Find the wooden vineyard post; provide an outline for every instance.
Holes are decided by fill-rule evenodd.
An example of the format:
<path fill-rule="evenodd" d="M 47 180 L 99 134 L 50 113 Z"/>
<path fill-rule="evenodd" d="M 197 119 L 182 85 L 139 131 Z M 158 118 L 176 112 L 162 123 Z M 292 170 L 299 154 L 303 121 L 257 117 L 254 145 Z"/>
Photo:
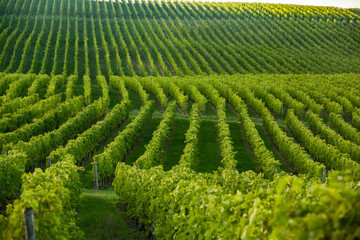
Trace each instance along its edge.
<path fill-rule="evenodd" d="M 327 173 L 326 169 L 324 169 L 322 179 L 322 183 L 325 183 L 326 171 Z"/>
<path fill-rule="evenodd" d="M 97 169 L 98 171 L 97 166 L 97 160 L 95 160 L 95 178 L 94 189 L 97 190 L 98 190 L 98 172 Z"/>
<path fill-rule="evenodd" d="M 167 102 L 165 98 L 165 110 L 167 107 Z"/>
<path fill-rule="evenodd" d="M 204 102 L 203 107 L 203 114 L 205 115 L 206 106 L 206 102 Z"/>
<path fill-rule="evenodd" d="M 48 160 L 48 164 L 50 168 L 51 166 L 51 158 L 49 156 Z"/>
<path fill-rule="evenodd" d="M 25 239 L 28 240 L 35 240 L 35 228 L 34 217 L 34 213 L 33 208 L 26 208 L 24 212 L 25 222 Z"/>
<path fill-rule="evenodd" d="M 152 239 L 155 239 L 155 228 L 156 226 L 154 222 L 153 222 L 151 226 L 151 229 Z"/>

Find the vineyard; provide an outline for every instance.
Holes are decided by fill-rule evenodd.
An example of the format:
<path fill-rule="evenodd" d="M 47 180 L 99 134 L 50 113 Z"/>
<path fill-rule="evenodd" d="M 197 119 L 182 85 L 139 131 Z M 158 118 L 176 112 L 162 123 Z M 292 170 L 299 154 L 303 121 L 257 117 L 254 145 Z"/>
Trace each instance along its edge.
<path fill-rule="evenodd" d="M 112 186 L 127 214 L 152 238 L 169 239 L 360 239 L 360 10 L 292 5 L 174 1 L 122 2 L 116 1 L 54 0 L 0 0 L 0 239 L 23 239 L 30 231 L 25 215 L 31 210 L 36 239 L 87 239 L 78 223 L 83 191 L 95 187 L 100 192 Z"/>
<path fill-rule="evenodd" d="M 111 76 L 170 76 L 248 73 L 359 73 L 360 33 L 360 13 L 358 9 L 345 9 L 288 5 L 231 3 L 197 3 L 178 1 L 163 1 L 135 2 L 71 0 L 1 0 L 0 5 L 0 71 L 7 73 L 29 73 L 55 75 L 89 75 L 93 78 L 98 75 Z"/>

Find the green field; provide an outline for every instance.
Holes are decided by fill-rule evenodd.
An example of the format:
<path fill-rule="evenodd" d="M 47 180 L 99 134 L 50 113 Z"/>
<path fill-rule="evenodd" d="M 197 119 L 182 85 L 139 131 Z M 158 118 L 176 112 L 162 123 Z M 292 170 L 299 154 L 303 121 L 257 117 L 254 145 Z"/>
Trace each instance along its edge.
<path fill-rule="evenodd" d="M 360 41 L 360 9 L 252 3 L 232 3 L 169 1 L 130 2 L 74 0 L 0 0 L 0 239 L 22 239 L 32 231 L 25 226 L 24 211 L 33 208 L 36 239 L 355 239 L 360 238 Z"/>

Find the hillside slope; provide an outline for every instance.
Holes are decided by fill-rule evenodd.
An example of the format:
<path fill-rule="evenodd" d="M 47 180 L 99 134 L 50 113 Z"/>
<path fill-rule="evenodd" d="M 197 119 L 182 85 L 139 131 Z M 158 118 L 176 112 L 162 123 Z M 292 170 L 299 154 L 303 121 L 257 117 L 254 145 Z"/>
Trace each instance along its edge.
<path fill-rule="evenodd" d="M 166 75 L 185 75 L 221 73 L 336 73 L 360 72 L 360 20 L 359 9 L 342 9 L 330 7 L 322 7 L 270 4 L 190 2 L 178 1 L 171 2 L 163 1 L 136 2 L 68 0 L 3 0 L 0 4 L 0 72 L 38 73 L 72 75 L 125 75 L 129 76 Z"/>
<path fill-rule="evenodd" d="M 262 74 L 252 75 L 246 74 L 174 77 L 112 77 L 97 76 L 94 84 L 87 76 L 79 83 L 73 75 L 69 77 L 26 74 L 0 74 L 0 151 L 0 191 L 0 239 L 23 239 L 25 234 L 24 221 L 24 209 L 32 207 L 34 211 L 36 239 L 81 239 L 81 229 L 86 232 L 84 239 L 108 239 L 115 235 L 118 240 L 122 234 L 131 233 L 133 229 L 126 229 L 123 214 L 116 211 L 112 205 L 116 199 L 112 190 L 97 194 L 86 190 L 81 196 L 81 187 L 92 187 L 94 182 L 101 189 L 112 183 L 122 205 L 129 216 L 135 217 L 136 226 L 144 230 L 137 234 L 154 234 L 157 239 L 299 239 L 358 239 L 360 235 L 360 184 L 360 74 Z"/>

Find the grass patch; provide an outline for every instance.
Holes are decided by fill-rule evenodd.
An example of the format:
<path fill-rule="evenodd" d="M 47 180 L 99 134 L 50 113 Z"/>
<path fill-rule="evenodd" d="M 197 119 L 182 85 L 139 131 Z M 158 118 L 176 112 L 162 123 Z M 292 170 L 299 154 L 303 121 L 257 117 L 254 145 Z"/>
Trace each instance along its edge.
<path fill-rule="evenodd" d="M 173 126 L 172 135 L 169 142 L 168 141 L 168 146 L 166 150 L 163 155 L 162 164 L 164 168 L 165 172 L 169 170 L 175 165 L 179 162 L 180 158 L 183 153 L 183 150 L 185 146 L 185 142 L 186 138 L 185 134 L 189 127 L 189 120 L 184 118 L 175 118 Z"/>
<path fill-rule="evenodd" d="M 217 134 L 216 121 L 211 121 L 202 119 L 200 122 L 199 143 L 198 150 L 199 148 L 199 154 L 198 163 L 194 170 L 201 172 L 211 172 L 216 171 L 220 164 L 220 152 L 219 147 L 217 141 Z"/>
<path fill-rule="evenodd" d="M 235 159 L 237 160 L 237 167 L 236 167 L 239 172 L 243 172 L 249 170 L 251 170 L 255 171 L 256 167 L 254 160 L 251 156 L 250 149 L 247 149 L 244 145 L 244 143 L 242 137 L 242 131 L 243 131 L 240 126 L 240 123 L 236 122 L 228 122 L 234 149 L 234 151 L 236 151 Z"/>
<path fill-rule="evenodd" d="M 141 233 L 137 233 L 137 230 L 128 226 L 128 222 L 126 213 L 116 208 L 116 205 L 118 198 L 113 189 L 97 191 L 85 189 L 81 197 L 81 203 L 79 211 L 79 216 L 80 220 L 78 225 L 85 234 L 84 239 L 90 240 L 92 239 L 96 240 L 100 239 L 104 240 L 117 239 L 137 239 Z"/>
<path fill-rule="evenodd" d="M 73 89 L 73 92 L 74 96 L 79 96 L 84 95 L 84 90 L 83 86 L 79 85 L 75 85 Z"/>
<path fill-rule="evenodd" d="M 130 102 L 131 100 L 130 111 L 130 115 L 137 115 L 138 112 L 141 107 L 141 101 L 138 96 L 135 92 L 128 88 L 127 91 L 128 89 L 129 97 Z"/>
<path fill-rule="evenodd" d="M 92 85 L 91 88 L 91 97 L 92 101 L 94 101 L 98 99 L 102 96 L 102 92 L 100 87 L 97 85 Z"/>
<path fill-rule="evenodd" d="M 109 94 L 110 102 L 109 106 L 111 110 L 115 105 L 120 103 L 121 102 L 121 98 L 120 93 L 113 88 L 109 88 Z"/>

